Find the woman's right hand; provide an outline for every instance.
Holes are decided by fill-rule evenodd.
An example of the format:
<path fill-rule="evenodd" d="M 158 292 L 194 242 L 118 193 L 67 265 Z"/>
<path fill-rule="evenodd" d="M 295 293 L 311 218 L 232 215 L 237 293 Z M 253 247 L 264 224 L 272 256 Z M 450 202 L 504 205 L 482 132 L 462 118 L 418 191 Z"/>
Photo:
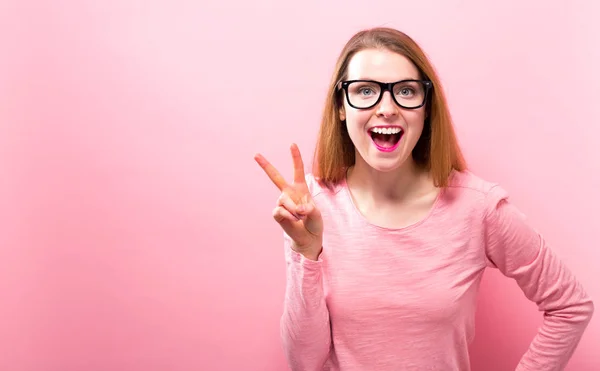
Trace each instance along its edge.
<path fill-rule="evenodd" d="M 292 240 L 292 249 L 312 260 L 317 260 L 322 248 L 323 224 L 322 217 L 312 198 L 306 182 L 303 163 L 298 146 L 292 143 L 291 150 L 294 166 L 294 180 L 293 184 L 288 184 L 277 170 L 260 154 L 255 155 L 254 159 L 261 167 L 281 192 L 277 205 L 273 211 L 273 218 L 278 222 L 285 232 Z"/>

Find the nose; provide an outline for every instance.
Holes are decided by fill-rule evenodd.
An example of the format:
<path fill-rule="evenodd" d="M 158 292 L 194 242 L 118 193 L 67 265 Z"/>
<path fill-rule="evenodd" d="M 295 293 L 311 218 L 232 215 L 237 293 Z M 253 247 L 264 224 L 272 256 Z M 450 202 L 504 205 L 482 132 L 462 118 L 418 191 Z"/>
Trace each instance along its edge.
<path fill-rule="evenodd" d="M 389 91 L 384 91 L 376 111 L 377 115 L 387 118 L 395 116 L 398 112 L 398 108 L 393 99 Z"/>

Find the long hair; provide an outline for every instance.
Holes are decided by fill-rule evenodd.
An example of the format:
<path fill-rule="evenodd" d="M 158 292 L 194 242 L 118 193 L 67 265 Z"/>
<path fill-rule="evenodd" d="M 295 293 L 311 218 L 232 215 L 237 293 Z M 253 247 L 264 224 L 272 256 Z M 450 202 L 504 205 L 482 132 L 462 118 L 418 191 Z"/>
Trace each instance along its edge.
<path fill-rule="evenodd" d="M 329 187 L 338 183 L 344 178 L 346 169 L 355 164 L 355 148 L 350 138 L 345 123 L 339 119 L 339 111 L 343 103 L 343 92 L 338 87 L 339 83 L 347 78 L 347 71 L 350 60 L 358 52 L 365 49 L 385 49 L 405 56 L 417 67 L 422 79 L 426 79 L 434 83 L 426 104 L 427 113 L 423 132 L 411 154 L 417 165 L 430 171 L 436 187 L 446 187 L 452 170 L 462 171 L 466 169 L 465 161 L 457 141 L 446 99 L 439 79 L 432 64 L 418 44 L 406 34 L 394 29 L 381 27 L 361 31 L 354 35 L 347 43 L 340 54 L 329 86 L 314 156 L 313 173 L 319 181 Z"/>

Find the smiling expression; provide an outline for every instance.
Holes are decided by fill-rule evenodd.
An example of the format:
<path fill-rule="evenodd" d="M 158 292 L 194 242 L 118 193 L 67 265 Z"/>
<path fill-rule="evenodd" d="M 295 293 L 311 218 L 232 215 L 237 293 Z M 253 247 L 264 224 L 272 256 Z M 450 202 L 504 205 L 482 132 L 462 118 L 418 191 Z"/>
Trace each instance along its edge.
<path fill-rule="evenodd" d="M 412 161 L 411 154 L 423 131 L 426 109 L 425 105 L 412 109 L 403 108 L 399 104 L 414 98 L 419 85 L 412 82 L 401 83 L 394 88 L 395 101 L 391 91 L 384 91 L 382 97 L 375 106 L 365 109 L 356 108 L 358 100 L 364 107 L 374 103 L 378 87 L 372 83 L 353 83 L 351 90 L 346 95 L 339 113 L 341 120 L 345 120 L 349 135 L 356 149 L 356 161 L 363 161 L 376 170 L 387 172 L 398 168 L 407 161 Z M 355 54 L 348 65 L 347 80 L 370 80 L 386 83 L 408 80 L 419 80 L 421 77 L 417 68 L 409 59 L 397 53 L 381 49 L 366 49 Z M 348 94 L 353 94 L 353 106 L 348 103 Z"/>

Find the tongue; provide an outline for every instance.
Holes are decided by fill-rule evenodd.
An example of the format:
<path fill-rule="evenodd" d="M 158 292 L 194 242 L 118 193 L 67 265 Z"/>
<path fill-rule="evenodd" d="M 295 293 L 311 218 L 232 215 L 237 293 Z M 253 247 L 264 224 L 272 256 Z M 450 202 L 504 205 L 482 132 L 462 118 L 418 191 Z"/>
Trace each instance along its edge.
<path fill-rule="evenodd" d="M 381 147 L 388 148 L 392 147 L 398 142 L 400 138 L 400 134 L 381 134 L 373 133 L 372 136 L 373 140 L 377 145 Z"/>

